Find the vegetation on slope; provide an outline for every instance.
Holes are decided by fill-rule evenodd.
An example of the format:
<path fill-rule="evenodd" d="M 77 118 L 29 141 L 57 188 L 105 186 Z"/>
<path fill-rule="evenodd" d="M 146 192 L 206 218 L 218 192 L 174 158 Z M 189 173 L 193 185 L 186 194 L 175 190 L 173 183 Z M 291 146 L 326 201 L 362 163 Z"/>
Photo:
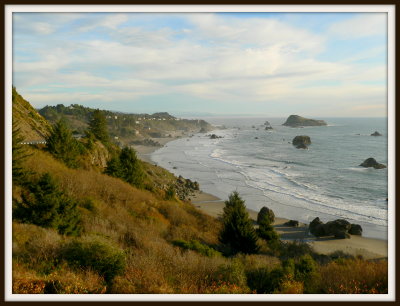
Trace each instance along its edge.
<path fill-rule="evenodd" d="M 259 240 L 244 208 L 244 202 L 237 193 L 232 194 L 226 204 L 225 214 L 221 220 L 213 218 L 196 209 L 189 201 L 181 200 L 174 192 L 177 181 L 189 183 L 182 178 L 177 178 L 164 169 L 136 160 L 129 150 L 115 147 L 95 140 L 90 148 L 89 136 L 79 140 L 85 150 L 77 156 L 76 167 L 71 167 L 69 163 L 52 150 L 37 146 L 25 146 L 22 157 L 15 156 L 20 171 L 25 173 L 13 182 L 13 293 L 262 293 L 387 293 L 387 260 L 373 262 L 340 254 L 325 256 L 316 253 L 306 244 L 277 241 L 273 243 L 264 237 L 272 236 L 259 231 Z M 105 153 L 107 163 L 118 155 L 120 164 L 122 152 L 126 153 L 135 173 L 138 164 L 145 174 L 142 184 L 135 184 L 124 175 L 109 175 L 104 172 L 104 167 L 89 167 L 83 162 L 101 146 Z M 263 219 L 260 214 L 260 227 L 269 232 L 270 218 Z M 246 247 L 233 243 L 235 237 L 241 237 Z M 116 166 L 116 174 L 122 171 Z"/>

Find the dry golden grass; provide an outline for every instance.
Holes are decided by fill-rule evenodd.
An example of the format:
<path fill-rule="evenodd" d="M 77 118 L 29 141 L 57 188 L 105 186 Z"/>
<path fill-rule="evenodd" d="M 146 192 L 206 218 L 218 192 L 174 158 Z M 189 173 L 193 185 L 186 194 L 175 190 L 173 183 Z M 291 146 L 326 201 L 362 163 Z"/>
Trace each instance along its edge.
<path fill-rule="evenodd" d="M 379 261 L 375 262 L 371 261 L 366 261 L 359 259 L 347 259 L 336 262 L 332 262 L 325 266 L 321 266 L 321 282 L 320 287 L 328 293 L 347 294 L 374 293 L 387 293 L 388 287 L 388 264 L 386 260 Z"/>

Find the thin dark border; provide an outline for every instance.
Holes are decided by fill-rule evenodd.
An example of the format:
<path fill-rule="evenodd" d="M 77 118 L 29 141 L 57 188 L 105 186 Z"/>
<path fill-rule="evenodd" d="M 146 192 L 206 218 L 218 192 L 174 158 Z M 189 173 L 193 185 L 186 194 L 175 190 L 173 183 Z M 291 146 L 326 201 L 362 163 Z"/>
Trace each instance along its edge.
<path fill-rule="evenodd" d="M 320 1 L 293 1 L 288 0 L 278 1 L 257 1 L 251 0 L 246 3 L 235 1 L 220 1 L 216 2 L 208 0 L 187 2 L 177 0 L 167 1 L 137 1 L 117 0 L 112 2 L 103 0 L 98 1 L 90 0 L 81 1 L 77 0 L 62 0 L 57 2 L 48 0 L 31 1 L 25 0 L 1 0 L 2 8 L 0 20 L 3 28 L 1 35 L 3 44 L 2 53 L 3 59 L 2 68 L 5 72 L 5 9 L 6 5 L 102 5 L 211 5 L 304 5 L 341 5 L 345 6 L 350 5 L 395 5 L 395 16 L 397 11 L 397 6 L 398 0 L 367 1 L 355 0 L 350 1 L 342 0 L 330 0 L 322 2 Z M 0 116 L 2 131 L 0 138 L 3 148 L 0 152 L 1 158 L 5 164 L 5 115 Z M 5 229 L 3 225 L 4 232 L 1 236 L 1 253 L 0 257 L 3 263 L 3 271 L 5 271 L 5 259 L 4 255 L 5 249 Z M 4 289 L 0 291 L 0 299 L 1 303 L 12 303 L 5 300 L 5 281 L 3 272 L 3 276 L 0 281 L 0 287 Z M 399 28 L 399 21 L 395 17 L 395 50 L 400 50 L 398 38 Z M 1 176 L 1 189 L 0 191 L 3 196 L 3 203 L 5 203 L 5 174 L 3 170 L 3 176 Z M 395 60 L 395 88 L 398 88 L 398 80 L 399 62 Z M 399 147 L 397 142 L 398 126 L 399 125 L 395 124 L 395 147 L 394 149 L 396 158 Z M 399 294 L 399 284 L 395 280 L 395 301 L 385 303 L 392 303 L 397 301 Z M 210 302 L 200 301 L 194 303 L 218 303 L 218 305 L 226 305 L 233 302 Z M 0 214 L 1 219 L 4 220 L 5 214 L 5 208 L 3 204 Z M 398 262 L 397 242 L 395 244 L 395 262 Z M 5 74 L 2 74 L 3 93 L 5 93 Z M 361 305 L 366 302 L 345 302 L 354 305 Z M 399 234 L 399 227 L 395 227 L 396 232 L 395 243 Z M 90 301 L 92 302 L 74 302 L 77 303 L 85 303 L 85 305 L 93 304 L 98 302 Z M 133 303 L 160 303 L 155 301 L 147 302 L 143 302 L 139 301 Z M 397 263 L 395 274 L 397 276 L 400 268 Z M 395 107 L 395 120 L 398 116 L 398 108 Z M 281 304 L 292 303 L 286 301 L 284 302 L 272 302 Z M 399 210 L 396 210 L 396 220 L 398 220 Z M 5 114 L 5 104 L 3 101 L 3 114 Z M 21 304 L 25 302 L 11 302 L 17 305 Z M 396 165 L 395 172 L 395 177 L 399 169 Z M 72 303 L 69 301 L 59 301 L 62 303 Z M 395 106 L 398 101 L 396 94 L 395 99 Z M 398 185 L 395 178 L 395 186 L 397 190 Z M 369 304 L 374 303 L 382 303 L 381 302 L 368 302 Z M 338 301 L 325 302 L 331 303 L 337 303 Z M 4 95 L 4 102 L 8 98 Z M 162 302 L 170 304 L 176 302 Z M 310 302 L 297 302 L 303 304 Z M 234 302 L 237 303 L 248 303 L 246 302 Z M 260 301 L 259 303 L 269 303 Z M 35 303 L 43 303 L 41 302 L 32 302 Z"/>

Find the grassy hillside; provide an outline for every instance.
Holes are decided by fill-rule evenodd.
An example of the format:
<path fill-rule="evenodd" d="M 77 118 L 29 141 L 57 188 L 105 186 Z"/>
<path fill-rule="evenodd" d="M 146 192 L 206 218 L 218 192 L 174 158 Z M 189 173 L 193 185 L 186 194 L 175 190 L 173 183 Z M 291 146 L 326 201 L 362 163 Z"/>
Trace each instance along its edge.
<path fill-rule="evenodd" d="M 78 141 L 81 149 L 74 167 L 68 167 L 63 158 L 43 146 L 23 146 L 24 153 L 19 161 L 26 174 L 13 182 L 12 265 L 12 283 L 13 293 L 199 293 L 387 293 L 387 260 L 369 261 L 339 253 L 328 256 L 317 254 L 306 243 L 277 241 L 273 244 L 260 237 L 254 236 L 259 247 L 256 254 L 233 253 L 229 245 L 221 243 L 220 234 L 227 221 L 213 218 L 196 209 L 184 194 L 193 190 L 193 183 L 175 176 L 162 168 L 139 161 L 134 164 L 145 172 L 144 182 L 139 189 L 125 179 L 106 175 L 104 169 L 93 157 L 101 148 L 106 165 L 121 152 L 115 145 L 84 138 Z M 49 125 L 41 116 L 33 114 L 28 121 L 20 110 L 14 118 L 20 122 L 31 122 L 25 126 L 44 132 Z M 240 228 L 242 224 L 233 222 L 233 230 Z M 67 140 L 68 133 L 64 131 Z"/>
<path fill-rule="evenodd" d="M 51 128 L 47 120 L 43 117 L 20 95 L 13 86 L 12 93 L 12 107 L 13 121 L 17 122 L 17 125 L 20 130 L 23 137 L 27 140 L 43 140 L 48 135 Z"/>

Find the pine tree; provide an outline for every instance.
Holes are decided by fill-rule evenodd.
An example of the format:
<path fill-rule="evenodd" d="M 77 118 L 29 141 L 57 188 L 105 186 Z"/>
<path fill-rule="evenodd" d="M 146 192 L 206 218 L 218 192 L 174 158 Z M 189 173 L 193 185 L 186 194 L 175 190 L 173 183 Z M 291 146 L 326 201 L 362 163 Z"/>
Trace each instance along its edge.
<path fill-rule="evenodd" d="M 47 140 L 46 148 L 52 155 L 58 159 L 62 160 L 68 167 L 75 168 L 78 166 L 77 158 L 83 151 L 83 146 L 74 138 L 70 129 L 66 125 L 65 120 L 59 120 L 53 127 L 51 134 L 47 137 L 46 142 Z"/>
<path fill-rule="evenodd" d="M 122 178 L 127 182 L 139 188 L 143 187 L 143 184 L 145 176 L 140 160 L 137 158 L 135 150 L 128 147 L 124 147 L 121 151 L 119 158 L 121 166 L 122 174 Z"/>
<path fill-rule="evenodd" d="M 66 196 L 63 192 L 59 190 L 58 186 L 49 173 L 45 173 L 40 177 L 38 181 L 33 181 L 27 184 L 27 190 L 21 194 L 22 202 L 17 203 L 13 211 L 13 218 L 25 223 L 30 223 L 47 228 L 52 228 L 57 229 L 60 234 L 72 235 L 80 233 L 80 217 L 77 208 L 77 202 Z"/>
<path fill-rule="evenodd" d="M 89 123 L 89 131 L 93 133 L 93 134 L 96 138 L 97 139 L 104 143 L 108 143 L 109 139 L 109 136 L 107 128 L 107 122 L 105 117 L 103 113 L 98 109 L 93 112 L 92 117 Z"/>
<path fill-rule="evenodd" d="M 257 236 L 252 223 L 246 210 L 244 201 L 240 198 L 239 194 L 235 190 L 229 197 L 228 201 L 225 201 L 225 204 L 223 216 L 223 227 L 219 238 L 221 242 L 230 246 L 234 253 L 240 252 L 248 254 L 256 253 L 259 251 L 259 247 L 257 243 Z"/>
<path fill-rule="evenodd" d="M 22 163 L 30 154 L 28 154 L 26 148 L 21 144 L 24 140 L 24 137 L 21 135 L 20 130 L 17 126 L 17 124 L 13 119 L 12 126 L 12 176 L 13 182 L 18 183 L 22 183 L 25 179 L 28 172 L 23 168 Z"/>

